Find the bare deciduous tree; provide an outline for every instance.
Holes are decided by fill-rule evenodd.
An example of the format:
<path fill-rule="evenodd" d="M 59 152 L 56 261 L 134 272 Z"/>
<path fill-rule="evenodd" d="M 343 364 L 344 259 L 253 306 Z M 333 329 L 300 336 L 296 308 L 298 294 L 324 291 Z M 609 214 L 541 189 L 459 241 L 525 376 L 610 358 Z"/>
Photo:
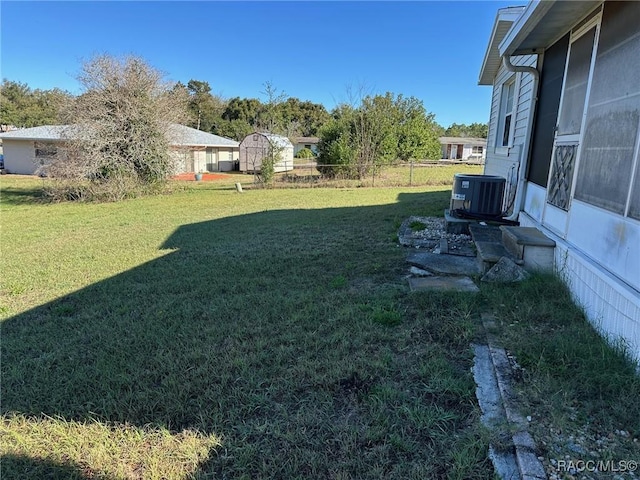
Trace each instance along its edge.
<path fill-rule="evenodd" d="M 108 55 L 100 55 L 83 64 L 78 80 L 85 91 L 69 104 L 63 113 L 63 119 L 70 125 L 65 134 L 65 153 L 50 165 L 49 172 L 53 177 L 82 183 L 86 186 L 100 185 L 103 192 L 109 192 L 109 186 L 114 186 L 112 197 L 122 197 L 131 188 L 158 184 L 166 180 L 173 170 L 170 142 L 171 123 L 183 123 L 187 119 L 186 98 L 163 81 L 163 75 L 139 57 L 114 58 Z"/>
<path fill-rule="evenodd" d="M 288 97 L 284 91 L 279 91 L 270 80 L 263 84 L 265 90 L 261 92 L 266 98 L 266 103 L 265 101 L 261 127 L 271 133 L 275 133 L 280 134 L 284 133 L 282 126 L 281 112 L 279 111 L 279 107 Z"/>

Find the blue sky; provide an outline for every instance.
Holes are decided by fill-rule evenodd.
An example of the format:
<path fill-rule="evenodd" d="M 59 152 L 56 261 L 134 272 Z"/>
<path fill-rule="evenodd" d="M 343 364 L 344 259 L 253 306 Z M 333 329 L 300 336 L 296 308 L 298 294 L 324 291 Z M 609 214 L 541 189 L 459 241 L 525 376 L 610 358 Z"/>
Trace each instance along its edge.
<path fill-rule="evenodd" d="M 263 99 L 264 83 L 268 81 L 289 96 L 324 104 L 329 110 L 347 98 L 347 89 L 364 87 L 368 93 L 391 92 L 419 98 L 440 124 L 486 122 L 489 115 L 490 88 L 476 85 L 497 10 L 502 7 L 527 3 L 515 1 L 315 2 L 222 2 L 206 1 L 184 2 L 161 1 L 63 2 L 2 1 L 0 5 L 1 47 L 0 69 L 3 78 L 26 83 L 33 88 L 49 89 L 57 87 L 79 94 L 79 86 L 75 79 L 82 62 L 97 54 L 138 55 L 166 74 L 167 80 L 187 82 L 191 79 L 208 81 L 214 92 L 228 98 L 237 96 Z"/>

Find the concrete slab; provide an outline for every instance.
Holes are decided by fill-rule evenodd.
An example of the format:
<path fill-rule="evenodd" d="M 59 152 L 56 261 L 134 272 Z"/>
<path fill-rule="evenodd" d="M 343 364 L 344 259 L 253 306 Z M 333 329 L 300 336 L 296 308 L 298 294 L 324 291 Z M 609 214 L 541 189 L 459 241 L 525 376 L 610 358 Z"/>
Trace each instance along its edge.
<path fill-rule="evenodd" d="M 481 419 L 482 423 L 487 426 L 493 426 L 503 424 L 506 420 L 506 414 L 502 404 L 502 399 L 495 375 L 489 347 L 485 345 L 473 344 L 474 356 L 474 362 L 472 370 L 476 386 L 476 396 L 482 412 Z"/>
<path fill-rule="evenodd" d="M 516 244 L 521 245 L 525 245 L 549 247 L 556 247 L 555 241 L 554 241 L 546 236 L 541 231 L 534 227 L 501 226 L 500 229 L 502 230 L 503 236 L 511 237 Z"/>
<path fill-rule="evenodd" d="M 475 244 L 471 241 L 465 243 L 457 242 L 458 243 L 448 242 L 448 255 L 454 255 L 472 257 L 476 257 L 477 253 L 476 251 Z"/>
<path fill-rule="evenodd" d="M 506 249 L 502 243 L 498 243 L 486 241 L 477 241 L 476 246 L 478 253 L 479 257 L 482 261 L 495 264 L 503 257 L 509 255 Z"/>
<path fill-rule="evenodd" d="M 476 275 L 480 273 L 480 269 L 475 258 L 464 256 L 435 254 L 427 252 L 410 252 L 407 258 L 408 263 L 419 268 L 422 268 L 437 274 L 454 275 Z"/>
<path fill-rule="evenodd" d="M 475 242 L 485 242 L 502 243 L 502 232 L 500 228 L 496 226 L 482 225 L 478 224 L 474 224 L 469 227 L 470 234 Z"/>
<path fill-rule="evenodd" d="M 418 277 L 432 276 L 433 275 L 431 272 L 412 266 L 409 271 L 411 275 Z"/>
<path fill-rule="evenodd" d="M 473 374 L 477 386 L 476 395 L 482 413 L 481 420 L 484 425 L 490 428 L 500 428 L 506 421 L 506 414 L 502 402 L 501 393 L 498 386 L 490 350 L 486 345 L 473 344 L 474 355 Z M 490 445 L 489 456 L 500 479 L 521 479 L 516 456 L 511 450 L 497 449 Z"/>
<path fill-rule="evenodd" d="M 409 283 L 411 291 L 444 291 L 467 292 L 478 293 L 479 289 L 475 284 L 471 278 L 464 276 L 431 276 L 429 277 L 409 278 Z"/>
<path fill-rule="evenodd" d="M 475 223 L 475 220 L 467 219 L 462 219 L 454 216 L 450 213 L 449 209 L 445 209 L 444 213 L 445 223 L 445 229 L 447 233 L 458 234 L 469 234 L 469 228 L 470 224 Z"/>

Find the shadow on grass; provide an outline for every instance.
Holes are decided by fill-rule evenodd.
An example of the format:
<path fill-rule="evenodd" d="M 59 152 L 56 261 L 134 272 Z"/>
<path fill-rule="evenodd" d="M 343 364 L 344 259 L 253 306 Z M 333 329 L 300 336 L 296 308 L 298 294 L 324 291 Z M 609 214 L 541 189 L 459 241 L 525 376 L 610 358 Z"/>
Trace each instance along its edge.
<path fill-rule="evenodd" d="M 331 464 L 344 464 L 347 474 L 357 476 L 360 462 L 398 464 L 422 450 L 419 441 L 432 445 L 435 440 L 417 431 L 415 437 L 393 432 L 394 426 L 359 417 L 353 402 L 374 389 L 380 379 L 393 383 L 404 367 L 380 359 L 381 352 L 393 352 L 394 330 L 368 321 L 362 309 L 385 298 L 393 304 L 403 268 L 403 252 L 391 242 L 399 224 L 409 215 L 441 215 L 450 195 L 446 192 L 402 194 L 396 204 L 354 208 L 270 211 L 182 226 L 160 248 L 174 250 L 158 259 L 6 320 L 2 326 L 2 414 L 61 417 L 70 421 L 94 420 L 181 431 L 186 429 L 208 434 L 223 435 L 223 446 L 233 454 L 211 460 L 203 467 L 218 474 L 244 464 L 245 473 L 261 462 L 267 471 L 278 472 L 284 459 L 297 475 L 331 475 Z M 356 373 L 362 379 L 360 391 L 341 387 Z M 379 443 L 388 434 L 390 430 L 394 451 L 383 450 Z M 33 460 L 33 470 L 50 467 Z M 335 278 L 348 280 L 337 289 Z M 379 388 L 379 396 L 396 394 Z M 332 444 L 343 435 L 345 445 Z M 314 473 L 309 465 L 326 469 Z M 31 461 L 24 458 L 25 470 Z"/>
<path fill-rule="evenodd" d="M 74 480 L 82 480 L 94 477 L 88 476 L 80 469 L 72 465 L 66 464 L 61 464 L 44 459 L 34 458 L 24 456 L 8 455 L 0 455 L 0 462 L 3 478 L 59 479 Z M 109 477 L 101 477 L 106 479 Z"/>
<path fill-rule="evenodd" d="M 48 198 L 44 196 L 42 187 L 23 188 L 25 187 L 18 188 L 8 187 L 1 188 L 0 196 L 0 200 L 3 204 L 16 206 L 20 205 L 39 204 L 48 202 Z"/>

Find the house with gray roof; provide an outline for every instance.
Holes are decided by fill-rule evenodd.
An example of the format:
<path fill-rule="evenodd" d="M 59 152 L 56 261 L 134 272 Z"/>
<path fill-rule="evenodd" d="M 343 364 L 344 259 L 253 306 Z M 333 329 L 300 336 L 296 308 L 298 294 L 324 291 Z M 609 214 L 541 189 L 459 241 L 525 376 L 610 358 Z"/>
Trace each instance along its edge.
<path fill-rule="evenodd" d="M 239 142 L 178 124 L 170 124 L 169 130 L 171 153 L 175 161 L 175 173 L 187 172 L 222 171 L 232 171 L 237 163 L 239 155 Z M 65 140 L 73 135 L 73 126 L 65 125 L 47 125 L 16 130 L 0 134 L 3 145 L 5 169 L 8 173 L 32 175 L 36 173 L 39 167 L 46 163 Z"/>

